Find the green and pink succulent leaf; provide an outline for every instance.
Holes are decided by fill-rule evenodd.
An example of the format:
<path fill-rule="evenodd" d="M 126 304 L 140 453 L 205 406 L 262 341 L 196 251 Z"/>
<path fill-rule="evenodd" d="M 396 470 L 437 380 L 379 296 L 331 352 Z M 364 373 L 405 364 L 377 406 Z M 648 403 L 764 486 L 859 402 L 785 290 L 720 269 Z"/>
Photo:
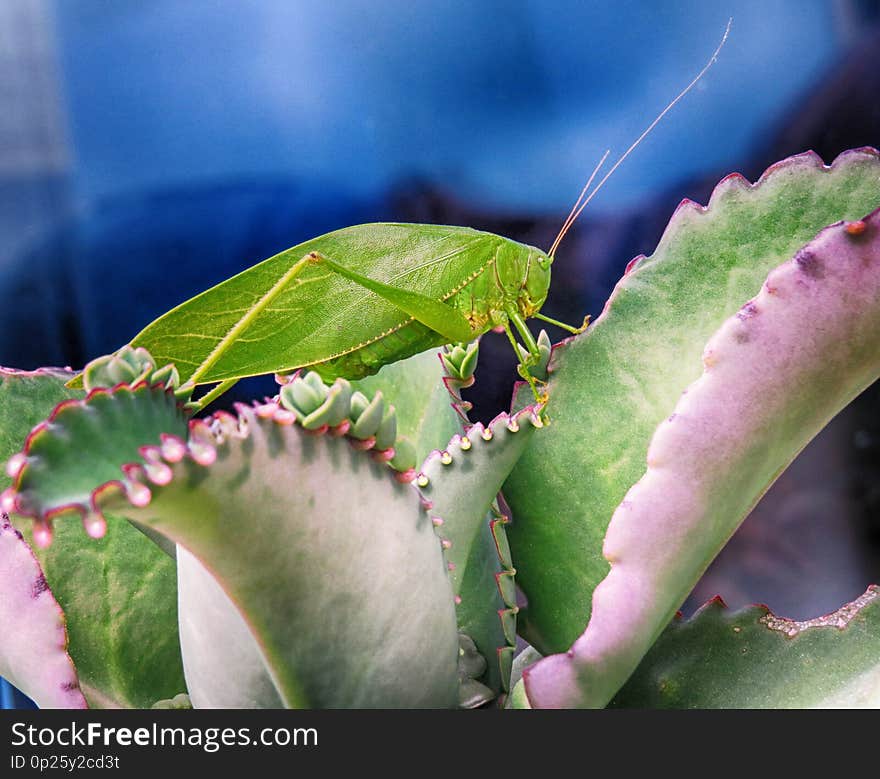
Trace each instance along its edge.
<path fill-rule="evenodd" d="M 594 591 L 589 625 L 568 653 L 549 656 L 525 672 L 525 685 L 531 704 L 542 707 L 605 706 L 639 663 L 710 562 L 778 475 L 829 420 L 880 376 L 880 208 L 862 219 L 831 225 L 768 276 L 759 293 L 724 323 L 703 350 L 703 375 L 684 392 L 670 415 L 657 427 L 647 452 L 647 470 L 625 495 L 609 523 L 602 552 L 611 570 Z"/>
<path fill-rule="evenodd" d="M 392 469 L 394 415 L 377 394 L 356 415 L 353 394 L 351 416 L 333 427 L 304 428 L 305 387 L 286 406 L 273 401 L 192 422 L 187 439 L 177 436 L 182 417 L 179 406 L 163 387 L 121 386 L 66 404 L 30 440 L 5 501 L 35 517 L 39 528 L 61 513 L 122 514 L 189 551 L 203 571 L 184 555 L 181 594 L 185 664 L 193 679 L 218 681 L 213 671 L 198 675 L 197 663 L 225 667 L 232 678 L 260 677 L 253 669 L 236 667 L 236 662 L 257 662 L 274 689 L 274 700 L 257 690 L 241 690 L 238 699 L 222 698 L 223 705 L 350 706 L 454 706 L 458 698 L 458 640 L 452 592 L 439 540 L 409 477 Z M 215 590 L 233 606 L 259 652 L 240 652 L 229 644 L 228 622 L 197 612 L 204 605 L 186 584 L 194 571 L 216 579 Z M 193 628 L 215 633 L 205 644 L 214 654 L 186 654 Z M 220 700 L 210 689 L 192 689 L 195 705 L 211 705 Z M 95 468 L 84 467 L 71 453 L 96 452 Z M 316 397 L 317 412 L 335 390 L 322 386 L 328 397 Z"/>
<path fill-rule="evenodd" d="M 185 548 L 177 547 L 178 594 L 180 615 L 180 640 L 189 695 L 194 708 L 284 708 L 284 703 L 267 666 L 256 638 L 239 610 L 226 594 L 212 574 Z"/>
<path fill-rule="evenodd" d="M 542 424 L 539 407 L 527 407 L 512 417 L 502 414 L 486 426 L 479 423 L 468 428 L 464 435 L 456 435 L 442 451 L 435 451 L 427 458 L 416 481 L 426 502 L 427 510 L 441 538 L 455 596 L 459 630 L 470 638 L 486 660 L 487 668 L 479 680 L 496 694 L 507 690 L 514 646 L 517 605 L 513 570 L 509 557 L 504 528 L 508 519 L 498 513 L 495 504 L 498 491 L 532 436 Z"/>
<path fill-rule="evenodd" d="M 84 397 L 82 391 L 68 389 L 65 384 L 74 374 L 63 369 L 45 368 L 33 371 L 23 371 L 0 367 L 0 460 L 4 463 L 22 448 L 22 443 L 35 425 L 44 420 L 57 405 L 63 401 Z M 10 486 L 12 479 L 4 471 L 0 471 L 0 492 Z"/>
<path fill-rule="evenodd" d="M 439 350 L 433 349 L 402 361 L 386 365 L 375 375 L 352 382 L 353 387 L 368 396 L 372 396 L 381 391 L 386 400 L 395 407 L 398 421 L 398 436 L 410 442 L 415 450 L 416 462 L 422 462 L 432 450 L 443 448 L 452 437 L 462 431 L 462 418 L 452 405 L 459 400 L 447 390 L 444 380 L 445 376 Z"/>
<path fill-rule="evenodd" d="M 730 613 L 719 597 L 709 602 L 687 621 L 677 617 L 663 633 L 612 702 L 611 707 L 648 708 L 880 708 L 880 588 L 872 585 L 863 595 L 832 613 L 815 619 L 796 621 L 777 617 L 764 606 L 754 606 Z"/>
<path fill-rule="evenodd" d="M 613 512 L 642 474 L 651 436 L 659 424 L 672 413 L 680 395 L 702 372 L 701 354 L 708 339 L 757 292 L 770 271 L 787 260 L 825 226 L 842 219 L 856 220 L 880 204 L 880 155 L 870 148 L 845 152 L 826 168 L 815 154 L 798 155 L 773 165 L 755 185 L 734 174 L 719 183 L 706 209 L 686 200 L 675 212 L 653 256 L 633 260 L 596 322 L 583 334 L 556 346 L 549 364 L 548 411 L 551 425 L 533 439 L 503 488 L 515 520 L 509 531 L 520 584 L 529 603 L 520 616 L 521 633 L 543 653 L 562 652 L 582 633 L 590 615 L 593 591 L 610 569 L 601 549 Z M 805 336 L 822 331 L 822 321 L 815 316 L 802 328 Z M 524 391 L 516 403 L 528 402 L 531 393 Z M 758 499 L 760 492 L 748 496 L 749 503 Z"/>
<path fill-rule="evenodd" d="M 258 411 L 241 406 L 237 418 L 215 417 L 212 429 L 198 422 L 190 438 L 217 450 L 216 462 L 207 468 L 188 458 L 170 465 L 174 475 L 168 484 L 153 486 L 150 504 L 125 510 L 130 518 L 159 531 L 190 551 L 215 579 L 249 627 L 282 705 L 292 707 L 363 707 L 454 706 L 457 700 L 457 633 L 452 595 L 438 539 L 413 486 L 399 483 L 385 464 L 377 463 L 343 437 L 306 433 L 281 413 L 269 418 L 263 405 Z M 225 653 L 223 642 L 214 642 L 216 653 Z M 186 654 L 185 666 L 201 661 Z M 195 704 L 200 705 L 196 690 L 190 690 Z"/>
<path fill-rule="evenodd" d="M 71 523 L 60 523 L 51 546 L 43 549 L 33 542 L 32 522 L 12 516 L 36 556 L 53 595 L 63 610 L 69 638 L 68 651 L 75 663 L 81 690 L 91 707 L 146 707 L 160 697 L 170 696 L 185 688 L 178 638 L 174 563 L 136 528 L 124 521 L 111 521 L 105 537 L 94 542 Z M 0 374 L 0 457 L 5 462 L 11 458 L 12 473 L 18 473 L 27 457 L 17 452 L 33 427 L 51 415 L 55 406 L 83 399 L 85 393 L 64 387 L 72 375 L 69 371 L 50 369 L 28 372 L 1 369 Z M 12 481 L 3 473 L 4 488 Z"/>
<path fill-rule="evenodd" d="M 88 708 L 80 688 L 76 670 L 67 649 L 68 642 L 64 614 L 53 596 L 39 563 L 19 532 L 13 527 L 5 513 L 0 515 L 0 647 L 0 674 L 44 708 Z"/>
<path fill-rule="evenodd" d="M 183 454 L 187 425 L 186 415 L 170 388 L 143 382 L 133 386 L 121 384 L 111 389 L 93 389 L 83 400 L 71 399 L 58 404 L 46 420 L 33 428 L 25 441 L 24 449 L 10 458 L 7 471 L 13 478 L 13 485 L 1 498 L 4 510 L 35 519 L 34 539 L 38 547 L 48 546 L 51 540 L 51 523 L 55 517 L 68 513 L 79 514 L 89 536 L 100 539 L 106 532 L 106 523 L 98 504 L 103 491 L 114 490 L 126 492 L 134 503 L 148 499 L 149 490 L 135 477 L 142 471 L 151 482 L 160 483 L 170 478 L 170 471 L 164 459 L 168 452 Z"/>

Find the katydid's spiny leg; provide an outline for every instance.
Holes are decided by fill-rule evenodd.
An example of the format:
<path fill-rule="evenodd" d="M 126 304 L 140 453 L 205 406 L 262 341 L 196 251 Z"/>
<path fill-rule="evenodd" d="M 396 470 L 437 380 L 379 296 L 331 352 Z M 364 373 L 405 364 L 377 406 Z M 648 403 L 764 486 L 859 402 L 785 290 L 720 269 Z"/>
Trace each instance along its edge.
<path fill-rule="evenodd" d="M 414 292 L 389 285 L 362 275 L 317 252 L 312 252 L 304 258 L 310 263 L 319 264 L 373 292 L 414 318 L 414 319 L 448 339 L 450 343 L 472 340 L 475 335 L 467 319 L 454 307 L 430 297 Z"/>

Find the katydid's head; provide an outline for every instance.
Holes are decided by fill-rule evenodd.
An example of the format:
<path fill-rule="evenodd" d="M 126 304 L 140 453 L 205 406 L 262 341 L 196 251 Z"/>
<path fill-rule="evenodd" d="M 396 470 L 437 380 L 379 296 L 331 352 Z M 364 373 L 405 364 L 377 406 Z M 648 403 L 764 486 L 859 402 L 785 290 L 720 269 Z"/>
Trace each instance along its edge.
<path fill-rule="evenodd" d="M 524 315 L 528 317 L 540 309 L 547 297 L 550 284 L 552 257 L 537 249 L 531 249 L 528 260 L 527 271 L 523 288 L 524 293 L 522 305 Z"/>

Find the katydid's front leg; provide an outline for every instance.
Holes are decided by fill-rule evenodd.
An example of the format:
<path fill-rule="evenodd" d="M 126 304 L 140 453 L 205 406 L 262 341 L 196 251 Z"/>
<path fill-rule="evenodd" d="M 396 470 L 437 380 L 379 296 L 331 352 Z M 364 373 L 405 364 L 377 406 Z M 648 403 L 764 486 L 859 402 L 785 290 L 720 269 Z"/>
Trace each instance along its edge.
<path fill-rule="evenodd" d="M 414 318 L 414 319 L 443 336 L 450 343 L 471 341 L 477 333 L 473 331 L 466 317 L 457 309 L 443 302 L 422 294 L 389 285 L 362 275 L 317 252 L 311 252 L 299 262 L 319 264 L 373 292 Z"/>

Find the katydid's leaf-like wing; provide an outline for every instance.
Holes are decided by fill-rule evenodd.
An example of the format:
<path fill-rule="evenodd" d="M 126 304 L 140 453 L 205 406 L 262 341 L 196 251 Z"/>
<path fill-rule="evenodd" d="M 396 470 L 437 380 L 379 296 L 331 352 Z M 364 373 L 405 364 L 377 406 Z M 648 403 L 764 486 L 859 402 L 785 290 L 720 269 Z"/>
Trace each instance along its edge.
<path fill-rule="evenodd" d="M 709 337 L 759 291 L 769 271 L 786 261 L 825 226 L 840 219 L 857 219 L 880 205 L 880 158 L 875 150 L 845 152 L 828 168 L 813 154 L 799 155 L 773 165 L 754 186 L 735 174 L 721 181 L 706 209 L 686 200 L 676 211 L 654 255 L 633 262 L 600 316 L 586 332 L 555 348 L 550 364 L 548 413 L 552 422 L 541 436 L 535 436 L 503 489 L 515 519 L 509 531 L 519 582 L 528 599 L 528 608 L 519 615 L 524 637 L 544 653 L 565 651 L 585 627 L 590 614 L 593 590 L 610 569 L 602 553 L 603 540 L 614 510 L 643 471 L 653 430 L 671 413 L 680 395 L 702 372 L 701 354 Z M 801 325 L 804 339 L 823 329 L 822 318 L 815 315 Z M 756 502 L 766 485 L 747 498 Z"/>
<path fill-rule="evenodd" d="M 795 621 L 774 616 L 765 606 L 754 606 L 730 613 L 719 597 L 709 602 L 687 621 L 677 617 L 666 629 L 610 705 L 614 707 L 663 708 L 880 708 L 880 589 L 873 585 L 860 597 L 831 614 L 811 620 Z"/>
<path fill-rule="evenodd" d="M 722 325 L 703 350 L 703 375 L 686 390 L 672 412 L 655 432 L 647 453 L 647 469 L 614 511 L 602 549 L 611 571 L 593 592 L 592 613 L 587 629 L 567 653 L 549 656 L 524 673 L 526 690 L 533 705 L 545 707 L 605 706 L 628 678 L 711 561 L 766 489 L 818 431 L 845 405 L 880 376 L 880 209 L 863 219 L 831 225 L 768 276 L 760 292 Z"/>
<path fill-rule="evenodd" d="M 75 662 L 81 690 L 92 708 L 147 707 L 155 700 L 185 689 L 178 641 L 174 563 L 137 529 L 124 521 L 112 522 L 104 537 L 95 542 L 72 523 L 60 525 L 50 548 L 40 548 L 32 542 L 31 523 L 12 517 L 35 553 L 53 595 L 63 610 L 69 638 L 68 652 Z M 0 374 L 0 460 L 5 462 L 18 450 L 32 428 L 49 415 L 57 404 L 83 397 L 85 393 L 64 387 L 72 375 L 69 371 L 46 369 L 30 372 L 1 369 Z M 21 454 L 12 461 L 13 469 L 22 465 Z M 74 457 L 81 460 L 84 452 L 73 450 Z M 0 477 L 8 487 L 10 480 L 4 473 Z"/>
<path fill-rule="evenodd" d="M 0 674 L 29 696 L 40 706 L 46 708 L 86 708 L 86 702 L 80 690 L 76 671 L 68 653 L 64 614 L 51 592 L 38 562 L 22 537 L 2 514 L 0 518 L 0 632 Z"/>
<path fill-rule="evenodd" d="M 367 224 L 339 230 L 295 246 L 198 295 L 159 318 L 133 339 L 132 345 L 146 347 L 160 365 L 171 362 L 177 366 L 181 379 L 206 383 L 286 370 L 346 357 L 344 374 L 350 379 L 374 373 L 384 364 L 444 343 L 443 339 L 376 294 L 316 263 L 293 275 L 294 264 L 313 251 L 365 276 L 443 301 L 489 267 L 503 238 L 461 227 L 396 224 Z M 326 377 L 337 374 L 331 365 L 315 368 Z"/>

